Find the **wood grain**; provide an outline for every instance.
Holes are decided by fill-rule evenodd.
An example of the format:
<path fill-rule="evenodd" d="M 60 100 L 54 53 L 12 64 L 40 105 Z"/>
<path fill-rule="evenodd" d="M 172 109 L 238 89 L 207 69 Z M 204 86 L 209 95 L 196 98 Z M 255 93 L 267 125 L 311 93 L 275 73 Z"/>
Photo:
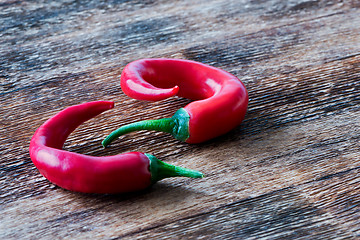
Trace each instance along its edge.
<path fill-rule="evenodd" d="M 279 1 L 225 1 L 221 0 L 181 1 L 0 1 L 0 137 L 0 186 L 1 206 L 0 239 L 85 239 L 145 239 L 360 239 L 359 203 L 360 197 L 359 186 L 360 78 L 360 7 L 359 1 Z M 128 62 L 145 57 L 165 57 L 191 59 L 224 69 L 239 77 L 247 87 L 250 99 L 248 111 L 243 124 L 227 134 L 204 144 L 192 145 L 178 142 L 165 133 L 137 132 L 123 137 L 104 150 L 100 144 L 105 136 L 122 124 L 144 119 L 151 119 L 169 116 L 190 101 L 177 97 L 153 103 L 133 100 L 122 94 L 119 84 L 119 75 Z M 199 180 L 178 178 L 165 180 L 142 192 L 117 195 L 90 195 L 74 193 L 56 187 L 41 176 L 30 160 L 28 146 L 32 134 L 45 120 L 67 106 L 94 100 L 114 100 L 116 107 L 79 127 L 70 137 L 63 148 L 71 151 L 99 156 L 137 150 L 152 153 L 162 160 L 205 172 L 206 178 Z"/>
<path fill-rule="evenodd" d="M 309 182 L 300 186 L 284 188 L 280 190 L 264 194 L 253 198 L 249 198 L 220 207 L 209 212 L 203 213 L 169 223 L 150 228 L 145 231 L 137 232 L 120 237 L 122 239 L 145 239 L 149 238 L 164 239 L 170 239 L 175 238 L 186 239 L 190 238 L 199 239 L 254 239 L 265 238 L 288 239 L 349 239 L 359 237 L 359 212 L 353 207 L 359 203 L 354 197 L 359 194 L 359 169 L 337 173 L 329 179 L 323 179 Z M 353 231 L 344 231 L 344 228 Z"/>

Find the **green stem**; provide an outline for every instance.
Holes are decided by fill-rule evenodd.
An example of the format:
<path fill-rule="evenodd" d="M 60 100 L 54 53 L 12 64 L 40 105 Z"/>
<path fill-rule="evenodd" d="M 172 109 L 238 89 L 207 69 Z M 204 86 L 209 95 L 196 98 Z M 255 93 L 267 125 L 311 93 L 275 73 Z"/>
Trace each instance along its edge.
<path fill-rule="evenodd" d="M 159 160 L 154 156 L 150 154 L 144 154 L 149 158 L 150 162 L 151 181 L 154 185 L 154 183 L 162 179 L 172 177 L 182 177 L 199 178 L 203 178 L 204 176 L 201 172 L 177 166 L 172 165 Z"/>
<path fill-rule="evenodd" d="M 102 145 L 105 147 L 113 141 L 123 135 L 131 132 L 143 130 L 152 130 L 164 132 L 172 134 L 175 138 L 182 141 L 186 141 L 189 137 L 189 121 L 190 117 L 185 109 L 181 108 L 175 113 L 173 117 L 169 118 L 165 118 L 156 120 L 146 120 L 128 124 L 121 127 L 111 133 L 102 141 Z"/>

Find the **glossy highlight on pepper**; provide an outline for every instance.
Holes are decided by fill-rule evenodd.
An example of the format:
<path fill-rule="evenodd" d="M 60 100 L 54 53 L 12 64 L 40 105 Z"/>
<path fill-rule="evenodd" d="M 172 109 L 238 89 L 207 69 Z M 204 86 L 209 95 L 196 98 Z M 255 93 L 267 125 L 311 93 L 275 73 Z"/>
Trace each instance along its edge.
<path fill-rule="evenodd" d="M 244 118 L 247 110 L 248 100 L 248 93 L 243 83 L 235 76 L 221 69 L 197 62 L 188 60 L 174 59 L 168 59 L 142 59 L 129 63 L 124 69 L 121 75 L 121 87 L 124 93 L 130 97 L 140 100 L 157 101 L 162 100 L 177 95 L 194 101 L 190 103 L 176 112 L 173 117 L 169 118 L 142 121 L 128 124 L 121 127 L 110 134 L 102 143 L 104 147 L 122 135 L 133 131 L 144 130 L 153 130 L 166 132 L 172 134 L 176 139 L 190 143 L 200 143 L 219 136 L 228 132 L 240 124 Z"/>
<path fill-rule="evenodd" d="M 31 159 L 42 175 L 53 183 L 65 189 L 73 191 L 88 193 L 119 193 L 136 191 L 144 189 L 164 178 L 181 176 L 195 178 L 202 178 L 203 174 L 197 171 L 168 164 L 159 160 L 154 156 L 149 154 L 138 152 L 130 152 L 112 156 L 99 157 L 86 155 L 67 151 L 62 149 L 63 145 L 67 138 L 79 125 L 105 111 L 114 107 L 114 103 L 110 101 L 95 101 L 72 106 L 61 111 L 41 125 L 36 131 L 31 140 L 29 150 Z"/>

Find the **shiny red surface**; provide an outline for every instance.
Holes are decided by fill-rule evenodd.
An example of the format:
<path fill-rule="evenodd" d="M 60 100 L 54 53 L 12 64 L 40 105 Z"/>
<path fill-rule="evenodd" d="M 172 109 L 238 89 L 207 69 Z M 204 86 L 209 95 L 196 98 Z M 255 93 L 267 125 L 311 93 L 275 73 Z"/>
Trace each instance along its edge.
<path fill-rule="evenodd" d="M 233 75 L 223 70 L 197 62 L 187 60 L 173 59 L 142 59 L 130 63 L 125 67 L 121 76 L 121 87 L 125 94 L 133 98 L 141 100 L 156 101 L 177 95 L 188 99 L 195 100 L 183 108 L 190 114 L 189 129 L 189 137 L 185 142 L 192 143 L 200 143 L 221 135 L 230 131 L 241 123 L 246 113 L 248 102 L 248 93 L 243 83 Z"/>
<path fill-rule="evenodd" d="M 135 152 L 126 153 L 118 155 L 101 157 L 90 156 L 62 150 L 62 147 L 67 138 L 79 125 L 88 120 L 105 111 L 114 107 L 114 103 L 109 101 L 96 101 L 73 106 L 67 108 L 61 111 L 47 121 L 37 129 L 31 140 L 29 149 L 31 158 L 33 162 L 43 176 L 53 183 L 63 188 L 74 191 L 90 193 L 117 193 L 135 191 L 143 189 L 151 185 L 151 175 L 149 171 L 149 160 L 143 153 Z"/>

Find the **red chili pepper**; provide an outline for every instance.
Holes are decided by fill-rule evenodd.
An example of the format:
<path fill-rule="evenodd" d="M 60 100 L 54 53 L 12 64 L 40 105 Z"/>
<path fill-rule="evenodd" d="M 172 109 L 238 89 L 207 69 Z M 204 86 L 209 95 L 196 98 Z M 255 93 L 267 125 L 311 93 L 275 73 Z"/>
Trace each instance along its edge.
<path fill-rule="evenodd" d="M 31 158 L 33 162 L 43 176 L 53 183 L 63 188 L 74 191 L 90 193 L 117 193 L 135 191 L 143 189 L 160 180 L 168 177 L 183 176 L 195 178 L 199 178 L 203 177 L 202 173 L 192 170 L 171 165 L 163 162 L 151 155 L 138 152 L 131 152 L 118 155 L 102 157 L 90 156 L 62 150 L 63 145 L 67 138 L 79 125 L 88 120 L 105 111 L 114 107 L 114 103 L 109 101 L 96 101 L 68 107 L 51 118 L 38 128 L 31 140 L 29 149 Z"/>
<path fill-rule="evenodd" d="M 143 59 L 129 63 L 124 69 L 121 76 L 121 87 L 125 94 L 133 98 L 141 100 L 158 101 L 176 95 L 193 100 L 195 100 L 177 111 L 172 118 L 168 118 L 155 120 L 148 120 L 132 123 L 121 127 L 110 134 L 102 143 L 104 147 L 117 138 L 122 135 L 133 131 L 142 130 L 155 130 L 170 133 L 177 139 L 189 143 L 200 143 L 224 134 L 228 132 L 240 124 L 244 118 L 247 109 L 248 101 L 248 93 L 243 83 L 237 78 L 231 74 L 223 70 L 193 61 L 176 59 Z"/>

